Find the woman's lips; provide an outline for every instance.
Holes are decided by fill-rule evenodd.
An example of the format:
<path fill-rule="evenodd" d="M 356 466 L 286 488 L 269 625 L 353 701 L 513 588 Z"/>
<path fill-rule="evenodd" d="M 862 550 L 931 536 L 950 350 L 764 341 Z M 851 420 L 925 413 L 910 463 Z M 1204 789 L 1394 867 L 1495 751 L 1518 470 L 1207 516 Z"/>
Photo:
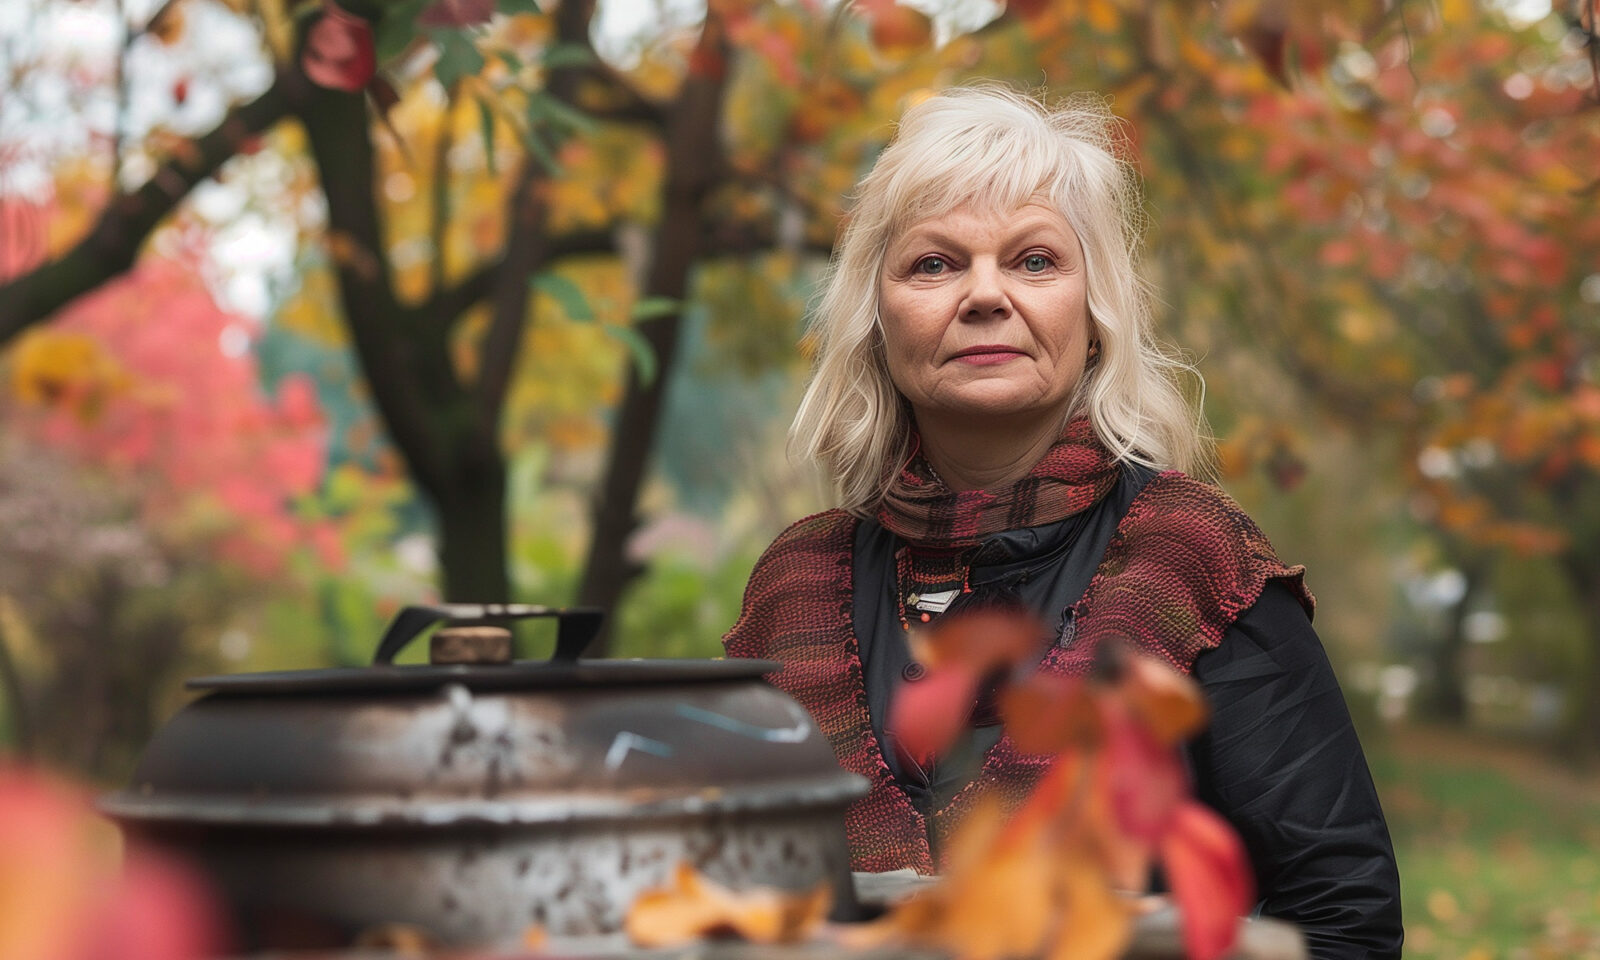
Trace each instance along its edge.
<path fill-rule="evenodd" d="M 952 361 L 967 364 L 981 366 L 1000 364 L 1025 355 L 1020 351 L 1011 347 L 1000 345 L 981 345 L 960 351 L 952 357 Z"/>

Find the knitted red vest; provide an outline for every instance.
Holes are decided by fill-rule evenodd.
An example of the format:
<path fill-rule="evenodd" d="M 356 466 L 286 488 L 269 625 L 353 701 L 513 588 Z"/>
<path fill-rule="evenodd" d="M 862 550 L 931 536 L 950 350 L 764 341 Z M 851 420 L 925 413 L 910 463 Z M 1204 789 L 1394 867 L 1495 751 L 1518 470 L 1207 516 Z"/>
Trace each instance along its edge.
<path fill-rule="evenodd" d="M 1007 804 L 1020 803 L 1044 769 L 1048 759 L 1019 753 L 1005 736 L 987 754 L 979 776 L 926 822 L 892 777 L 871 727 L 858 644 L 853 632 L 853 541 L 858 520 L 837 509 L 802 519 L 781 534 L 758 561 L 749 581 L 740 618 L 723 640 L 730 656 L 776 659 L 786 666 L 770 680 L 806 707 L 829 740 L 842 767 L 868 778 L 872 788 L 847 813 L 846 828 L 855 870 L 877 872 L 909 867 L 926 874 L 936 871 L 928 830 L 941 840 L 982 791 L 997 792 Z M 1042 667 L 1077 676 L 1088 671 L 1096 647 L 1105 637 L 1118 637 L 1188 673 L 1199 653 L 1218 645 L 1227 627 L 1255 602 L 1268 579 L 1286 578 L 1310 613 L 1314 602 L 1302 583 L 1304 568 L 1283 566 L 1260 529 L 1221 490 L 1173 471 L 1155 476 L 1132 503 L 1075 610 L 1075 638 L 1070 648 L 1053 648 Z"/>

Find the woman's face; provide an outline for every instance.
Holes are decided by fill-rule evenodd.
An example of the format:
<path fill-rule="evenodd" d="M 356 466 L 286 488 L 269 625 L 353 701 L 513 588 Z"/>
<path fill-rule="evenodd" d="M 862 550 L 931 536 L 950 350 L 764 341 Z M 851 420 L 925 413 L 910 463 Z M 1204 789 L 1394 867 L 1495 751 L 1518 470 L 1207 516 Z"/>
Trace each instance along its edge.
<path fill-rule="evenodd" d="M 915 224 L 889 243 L 879 283 L 879 306 L 889 372 L 896 387 L 909 400 L 924 431 L 932 424 L 1063 417 L 1085 366 L 1089 334 L 1084 257 L 1077 234 L 1061 215 L 1046 206 L 1031 204 L 1012 211 L 992 212 L 964 208 Z"/>

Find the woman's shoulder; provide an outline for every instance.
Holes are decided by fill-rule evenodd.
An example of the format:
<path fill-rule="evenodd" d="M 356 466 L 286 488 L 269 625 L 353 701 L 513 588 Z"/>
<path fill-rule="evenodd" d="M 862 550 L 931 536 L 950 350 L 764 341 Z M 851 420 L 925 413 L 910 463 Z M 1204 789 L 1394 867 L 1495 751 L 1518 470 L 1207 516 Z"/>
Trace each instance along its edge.
<path fill-rule="evenodd" d="M 814 621 L 841 602 L 848 602 L 852 548 L 857 518 L 836 508 L 796 520 L 775 538 L 758 559 L 747 583 L 739 619 L 723 640 L 730 656 L 769 656 L 772 637 L 797 621 Z"/>
<path fill-rule="evenodd" d="M 1277 556 L 1267 536 L 1243 508 L 1225 491 L 1215 484 L 1178 471 L 1164 471 L 1154 475 L 1132 501 L 1119 530 L 1119 540 L 1132 536 L 1175 538 L 1188 550 L 1200 553 L 1225 554 L 1266 566 L 1278 564 Z M 1302 574 L 1303 567 L 1281 567 L 1286 574 Z"/>
<path fill-rule="evenodd" d="M 1282 581 L 1310 615 L 1315 602 L 1304 586 L 1304 567 L 1283 564 L 1263 531 L 1228 494 L 1215 485 L 1173 470 L 1156 474 L 1139 491 L 1120 522 L 1100 566 L 1080 602 L 1080 614 L 1087 614 L 1080 649 L 1092 650 L 1097 634 L 1117 635 L 1164 656 L 1186 671 L 1199 651 L 1217 646 L 1227 628 L 1256 602 L 1269 581 Z"/>
<path fill-rule="evenodd" d="M 858 519 L 842 510 L 835 508 L 804 517 L 790 524 L 769 544 L 755 564 L 752 581 L 758 576 L 792 568 L 808 566 L 823 559 L 831 560 L 840 555 L 848 556 Z"/>

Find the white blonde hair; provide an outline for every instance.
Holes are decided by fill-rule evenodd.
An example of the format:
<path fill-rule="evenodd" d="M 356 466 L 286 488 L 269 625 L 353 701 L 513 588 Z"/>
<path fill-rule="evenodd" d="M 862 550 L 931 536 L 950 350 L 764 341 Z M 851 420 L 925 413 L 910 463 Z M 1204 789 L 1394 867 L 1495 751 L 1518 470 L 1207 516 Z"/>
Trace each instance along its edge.
<path fill-rule="evenodd" d="M 814 371 L 789 433 L 792 452 L 820 463 L 836 484 L 840 507 L 862 516 L 873 512 L 909 455 L 912 421 L 909 407 L 890 380 L 877 309 L 880 276 L 889 242 L 911 226 L 962 207 L 1005 212 L 1037 201 L 1057 211 L 1077 233 L 1085 256 L 1090 339 L 1100 342 L 1099 356 L 1076 385 L 1067 417 L 1087 415 L 1098 437 L 1117 459 L 1163 469 L 1207 472 L 1211 445 L 1198 404 L 1178 389 L 1180 375 L 1198 375 L 1189 364 L 1157 342 L 1152 331 L 1152 291 L 1137 269 L 1143 221 L 1139 180 L 1130 163 L 1120 157 L 1121 127 L 1102 99 L 1077 95 L 1053 107 L 1000 84 L 953 88 L 907 109 L 891 142 L 861 182 L 810 325 L 817 352 Z"/>

